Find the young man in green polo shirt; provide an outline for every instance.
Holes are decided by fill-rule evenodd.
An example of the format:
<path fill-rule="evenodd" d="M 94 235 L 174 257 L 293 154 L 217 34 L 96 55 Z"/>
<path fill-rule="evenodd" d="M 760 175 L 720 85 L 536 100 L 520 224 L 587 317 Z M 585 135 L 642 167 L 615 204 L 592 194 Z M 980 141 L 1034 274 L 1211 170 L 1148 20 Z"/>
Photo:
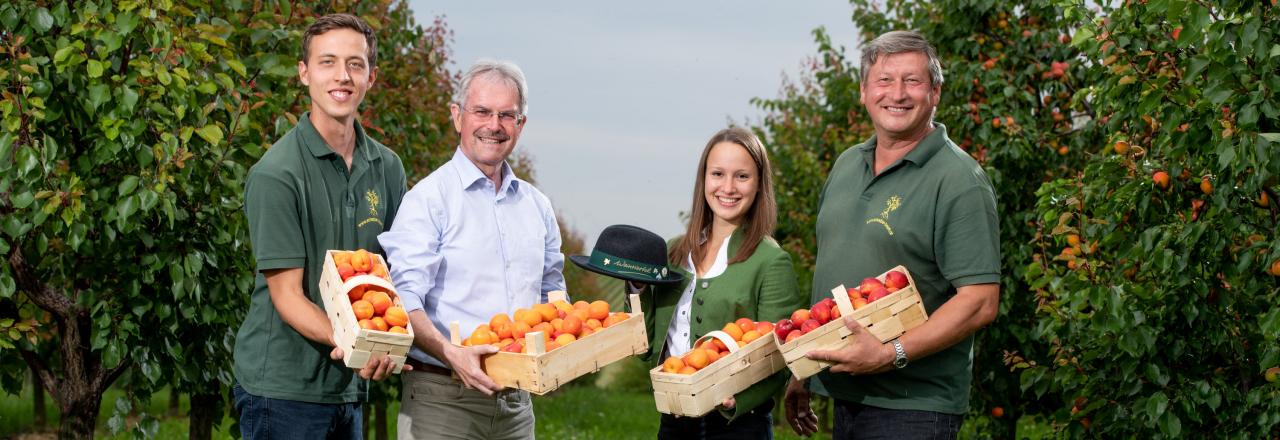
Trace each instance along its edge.
<path fill-rule="evenodd" d="M 845 320 L 854 333 L 852 345 L 839 351 L 810 351 L 809 358 L 831 361 L 836 365 L 810 382 L 811 389 L 836 399 L 835 438 L 955 438 L 969 404 L 973 334 L 994 319 L 998 311 L 1000 271 L 999 231 L 994 190 L 980 165 L 948 139 L 945 126 L 932 121 L 944 81 L 935 48 L 916 32 L 893 31 L 876 38 L 863 48 L 860 102 L 866 107 L 876 130 L 873 138 L 844 152 L 833 166 L 823 191 L 817 222 L 817 259 L 813 283 L 814 302 L 836 285 L 857 285 L 860 280 L 901 264 L 911 272 L 929 315 L 929 321 L 884 345 L 855 321 Z M 804 383 L 792 380 L 786 394 L 787 420 L 799 433 L 812 433 L 817 428 Z"/>
<path fill-rule="evenodd" d="M 358 107 L 376 77 L 376 41 L 372 29 L 359 18 L 344 14 L 322 16 L 305 31 L 298 70 L 301 83 L 307 86 L 312 106 L 293 129 L 276 142 L 250 171 L 245 191 L 245 208 L 257 270 L 250 308 L 237 336 L 234 351 L 235 386 L 233 392 L 243 438 L 362 438 L 360 401 L 366 399 L 366 379 L 381 380 L 394 365 L 383 355 L 356 374 L 341 363 L 342 351 L 334 346 L 331 327 L 317 286 L 326 249 L 364 249 L 381 253 L 377 235 L 389 228 L 407 187 L 403 164 L 393 151 L 366 136 L 356 118 Z"/>

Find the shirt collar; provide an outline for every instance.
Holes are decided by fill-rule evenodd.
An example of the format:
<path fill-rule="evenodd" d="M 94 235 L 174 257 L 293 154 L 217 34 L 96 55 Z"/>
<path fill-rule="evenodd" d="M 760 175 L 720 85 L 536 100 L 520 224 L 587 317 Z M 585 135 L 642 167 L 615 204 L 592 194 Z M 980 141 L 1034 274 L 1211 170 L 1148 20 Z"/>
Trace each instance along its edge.
<path fill-rule="evenodd" d="M 304 112 L 299 119 L 297 127 L 307 149 L 314 157 L 319 158 L 337 154 L 327 143 L 309 119 L 309 112 Z M 367 146 L 367 139 L 364 131 L 360 124 L 357 120 L 354 124 L 355 136 L 355 147 L 353 151 L 353 158 L 360 157 L 367 161 L 371 161 L 380 157 L 373 154 Z"/>
<path fill-rule="evenodd" d="M 918 167 L 922 166 L 927 162 L 945 145 L 947 137 L 945 125 L 935 122 L 933 124 L 934 129 L 924 138 L 909 152 L 904 156 L 902 160 L 913 164 Z M 857 147 L 862 153 L 866 163 L 874 169 L 874 153 L 876 145 L 876 137 L 873 135 L 868 141 Z"/>
<path fill-rule="evenodd" d="M 458 171 L 459 183 L 464 190 L 468 190 L 480 185 L 485 181 L 488 181 L 488 177 L 473 163 L 461 151 L 460 147 L 456 148 L 451 161 L 455 166 Z M 504 161 L 501 168 L 502 178 L 502 192 L 511 192 L 518 191 L 522 180 L 515 176 L 511 168 L 508 163 Z"/>

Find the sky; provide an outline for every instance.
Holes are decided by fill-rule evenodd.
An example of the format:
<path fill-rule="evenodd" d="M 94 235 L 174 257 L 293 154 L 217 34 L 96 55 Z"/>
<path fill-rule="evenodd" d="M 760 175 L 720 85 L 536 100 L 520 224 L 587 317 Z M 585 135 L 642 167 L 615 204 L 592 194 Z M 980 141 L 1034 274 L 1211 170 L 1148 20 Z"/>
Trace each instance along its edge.
<path fill-rule="evenodd" d="M 764 113 L 749 103 L 752 98 L 776 98 L 785 77 L 798 78 L 802 61 L 816 53 L 812 31 L 824 26 L 836 44 L 856 51 L 855 32 L 848 0 L 776 1 L 753 0 L 677 1 L 432 2 L 415 0 L 409 2 L 419 23 L 428 24 L 441 15 L 453 33 L 452 51 L 455 71 L 464 71 L 478 58 L 508 59 L 523 68 L 528 84 L 528 121 L 515 149 L 533 157 L 537 187 L 551 199 L 562 221 L 584 236 L 587 253 L 601 230 L 612 224 L 629 224 L 648 229 L 667 239 L 684 231 L 680 213 L 689 211 L 698 159 L 709 137 L 733 121 L 740 125 L 759 119 Z"/>

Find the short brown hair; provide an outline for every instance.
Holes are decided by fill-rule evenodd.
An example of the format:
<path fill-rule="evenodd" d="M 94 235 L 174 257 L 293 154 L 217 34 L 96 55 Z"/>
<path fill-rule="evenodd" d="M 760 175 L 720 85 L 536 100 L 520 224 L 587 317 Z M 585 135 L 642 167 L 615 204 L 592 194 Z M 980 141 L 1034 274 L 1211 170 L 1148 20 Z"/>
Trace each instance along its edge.
<path fill-rule="evenodd" d="M 777 209 L 772 179 L 772 170 L 767 151 L 758 137 L 750 130 L 739 127 L 731 127 L 719 131 L 708 141 L 701 156 L 696 177 L 689 222 L 684 235 L 675 246 L 669 250 L 668 257 L 671 264 L 679 266 L 683 265 L 686 257 L 692 254 L 695 264 L 703 258 L 710 250 L 699 244 L 702 232 L 710 227 L 714 216 L 704 192 L 708 156 L 715 145 L 726 142 L 742 146 L 752 158 L 757 168 L 759 183 L 755 199 L 745 216 L 745 236 L 737 252 L 728 258 L 727 265 L 747 260 L 754 252 L 760 242 L 770 237 L 776 225 Z"/>
<path fill-rule="evenodd" d="M 879 61 L 882 56 L 914 52 L 924 54 L 927 58 L 927 63 L 932 87 L 940 87 L 944 81 L 943 73 L 936 49 L 925 37 L 918 32 L 899 30 L 885 33 L 867 44 L 862 50 L 861 65 L 861 82 L 866 83 L 872 65 Z"/>
<path fill-rule="evenodd" d="M 350 29 L 360 33 L 365 37 L 368 48 L 367 53 L 368 63 L 370 67 L 376 66 L 377 49 L 375 32 L 365 21 L 353 15 L 340 13 L 325 15 L 316 19 L 305 31 L 302 42 L 302 62 L 307 63 L 309 55 L 309 45 L 313 37 L 337 29 Z"/>

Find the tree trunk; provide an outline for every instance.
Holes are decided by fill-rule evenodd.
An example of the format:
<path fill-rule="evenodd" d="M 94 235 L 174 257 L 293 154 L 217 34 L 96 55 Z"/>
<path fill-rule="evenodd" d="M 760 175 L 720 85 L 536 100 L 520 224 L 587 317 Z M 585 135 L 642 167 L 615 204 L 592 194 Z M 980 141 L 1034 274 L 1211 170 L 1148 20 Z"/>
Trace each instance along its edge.
<path fill-rule="evenodd" d="M 379 399 L 374 404 L 374 408 L 373 409 L 376 414 L 376 424 L 374 428 L 376 440 L 388 440 L 388 432 L 387 409 L 386 399 Z"/>
<path fill-rule="evenodd" d="M 43 429 L 46 425 L 46 411 L 45 390 L 35 370 L 29 370 L 30 374 L 33 391 L 33 427 L 39 430 Z"/>
<path fill-rule="evenodd" d="M 177 416 L 180 412 L 180 404 L 181 394 L 176 387 L 171 385 L 167 411 L 169 416 Z M 196 409 L 193 401 L 191 407 L 193 412 Z"/>
<path fill-rule="evenodd" d="M 61 418 L 59 439 L 89 439 L 93 437 L 103 393 L 131 364 L 127 356 L 117 365 L 104 368 L 98 355 L 90 349 L 91 316 L 72 299 L 79 296 L 78 292 L 69 292 L 46 285 L 25 262 L 19 247 L 15 246 L 7 259 L 19 289 L 25 291 L 32 302 L 52 315 L 58 342 L 61 365 L 51 367 L 34 351 L 19 349 L 19 354 L 38 377 L 40 384 L 50 393 L 60 410 Z"/>
<path fill-rule="evenodd" d="M 220 393 L 192 393 L 190 397 L 189 426 L 189 440 L 210 440 L 212 436 L 213 426 L 221 413 L 218 409 L 221 397 Z"/>

